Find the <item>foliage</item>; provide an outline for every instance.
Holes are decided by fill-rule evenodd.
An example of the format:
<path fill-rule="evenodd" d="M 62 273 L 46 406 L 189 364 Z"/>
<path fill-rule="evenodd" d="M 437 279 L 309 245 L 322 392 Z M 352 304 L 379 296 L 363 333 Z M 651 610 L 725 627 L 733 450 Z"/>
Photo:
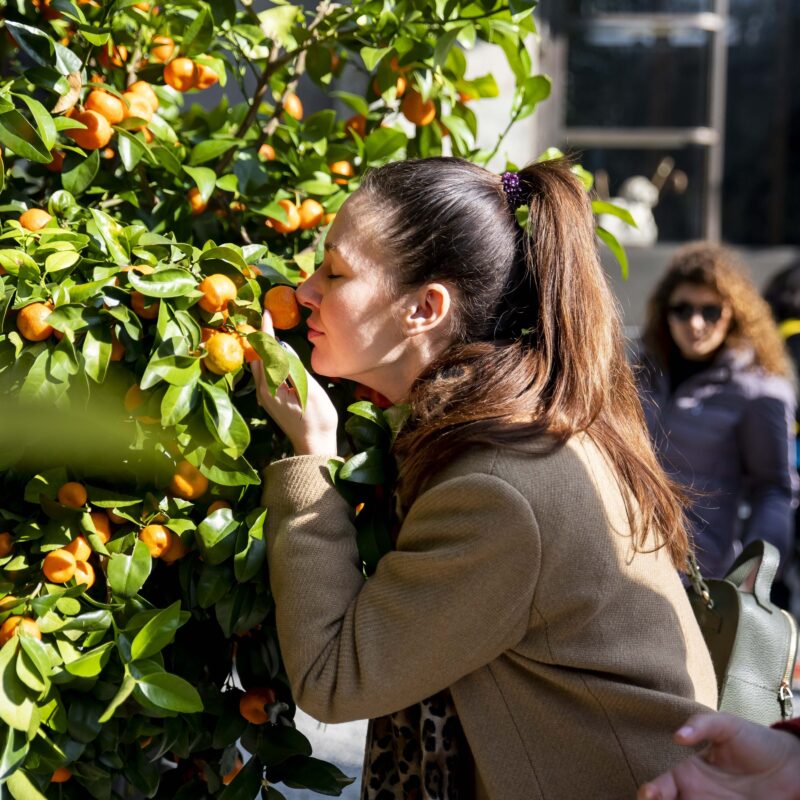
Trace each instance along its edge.
<path fill-rule="evenodd" d="M 209 370 L 208 338 L 247 324 L 258 329 L 263 296 L 272 285 L 298 283 L 321 259 L 326 219 L 292 230 L 287 201 L 317 200 L 326 215 L 335 214 L 365 170 L 388 160 L 450 151 L 484 163 L 499 146 L 479 151 L 473 100 L 498 94 L 492 75 L 467 78 L 465 53 L 480 39 L 501 47 L 517 80 L 511 123 L 531 113 L 550 90 L 546 77 L 533 75 L 524 39 L 533 29 L 531 1 L 404 0 L 273 7 L 259 13 L 230 1 L 185 0 L 158 6 L 131 0 L 15 0 L 5 3 L 1 50 L 0 113 L 0 408 L 4 424 L 0 436 L 0 627 L 17 615 L 36 620 L 42 640 L 24 631 L 10 635 L 0 651 L 0 778 L 14 798 L 163 797 L 280 798 L 276 783 L 337 795 L 350 779 L 312 755 L 309 743 L 293 724 L 294 709 L 275 637 L 274 608 L 266 579 L 259 469 L 289 451 L 281 432 L 259 412 L 247 365 L 219 374 Z M 389 542 L 385 519 L 391 461 L 385 455 L 403 412 L 353 400 L 351 384 L 327 384 L 343 415 L 351 407 L 342 448 L 356 454 L 337 470 L 336 481 L 358 510 L 359 542 L 367 575 Z M 302 324 L 281 334 L 297 355 L 259 331 L 242 334 L 260 355 L 272 388 L 289 378 L 299 387 L 309 351 Z M 54 582 L 42 573 L 44 559 L 81 536 L 88 542 L 95 583 Z M 81 125 L 90 93 L 99 90 L 123 101 L 124 117 L 92 140 Z M 329 108 L 304 117 L 293 96 L 301 75 L 349 109 L 347 120 Z M 232 279 L 236 296 L 220 310 L 206 310 L 201 282 L 212 273 Z M 266 723 L 247 721 L 239 711 L 243 690 L 267 689 Z M 247 101 L 188 102 L 214 84 L 240 87 Z M 21 334 L 21 318 L 37 303 L 47 303 L 39 341 Z M 432 100 L 434 121 L 413 125 L 401 104 L 414 90 L 420 111 Z M 72 508 L 58 492 L 68 481 L 84 484 L 89 497 Z M 156 92 L 157 112 L 125 90 L 143 80 Z M 168 540 L 171 556 L 150 554 L 148 526 Z M 46 208 L 45 227 L 20 225 L 21 211 Z M 193 89 L 175 89 L 185 63 Z M 191 492 L 179 491 L 176 475 L 190 475 Z"/>

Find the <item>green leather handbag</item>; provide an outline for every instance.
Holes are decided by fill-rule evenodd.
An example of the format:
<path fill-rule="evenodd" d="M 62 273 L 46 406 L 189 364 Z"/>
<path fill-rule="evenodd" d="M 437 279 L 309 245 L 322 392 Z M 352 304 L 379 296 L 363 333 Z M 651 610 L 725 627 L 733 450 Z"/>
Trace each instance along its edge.
<path fill-rule="evenodd" d="M 690 556 L 689 575 L 692 584 L 688 589 L 690 601 L 710 653 L 719 687 L 718 709 L 767 725 L 793 716 L 791 683 L 798 645 L 797 624 L 793 616 L 770 602 L 770 591 L 779 563 L 779 553 L 775 546 L 758 539 L 746 546 L 723 579 L 703 579 L 694 556 Z"/>

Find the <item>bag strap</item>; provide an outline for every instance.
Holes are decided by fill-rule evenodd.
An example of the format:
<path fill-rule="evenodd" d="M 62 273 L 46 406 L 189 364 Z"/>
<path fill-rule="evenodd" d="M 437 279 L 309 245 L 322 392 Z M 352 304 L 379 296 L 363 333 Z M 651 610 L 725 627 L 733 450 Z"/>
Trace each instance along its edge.
<path fill-rule="evenodd" d="M 693 550 L 690 550 L 687 557 L 687 573 L 692 585 L 693 590 L 702 598 L 709 610 L 714 608 L 714 602 L 710 595 L 710 591 L 701 573 Z"/>
<path fill-rule="evenodd" d="M 752 573 L 755 567 L 755 577 L 752 593 L 760 606 L 771 613 L 774 607 L 770 601 L 770 592 L 780 561 L 780 553 L 774 545 L 759 539 L 753 541 L 745 547 L 729 570 L 725 578 L 739 588 Z"/>

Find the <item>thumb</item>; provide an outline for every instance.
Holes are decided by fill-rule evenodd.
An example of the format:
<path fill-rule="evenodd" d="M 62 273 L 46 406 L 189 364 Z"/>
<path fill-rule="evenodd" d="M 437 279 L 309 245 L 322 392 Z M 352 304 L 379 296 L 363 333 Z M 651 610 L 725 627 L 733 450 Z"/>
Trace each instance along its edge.
<path fill-rule="evenodd" d="M 262 316 L 262 320 L 261 331 L 269 334 L 274 337 L 275 335 L 271 314 L 268 310 L 264 309 Z"/>
<path fill-rule="evenodd" d="M 674 734 L 675 743 L 687 745 L 694 745 L 704 741 L 719 743 L 731 739 L 739 733 L 742 723 L 741 719 L 732 715 L 714 712 L 694 715 L 688 719 L 684 725 Z"/>

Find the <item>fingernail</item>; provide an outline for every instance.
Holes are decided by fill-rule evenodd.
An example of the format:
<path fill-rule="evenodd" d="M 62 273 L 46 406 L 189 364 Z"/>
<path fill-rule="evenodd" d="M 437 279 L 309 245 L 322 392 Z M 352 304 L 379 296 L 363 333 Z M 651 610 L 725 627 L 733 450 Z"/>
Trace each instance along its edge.
<path fill-rule="evenodd" d="M 682 738 L 688 738 L 694 734 L 694 729 L 690 726 L 684 726 L 679 729 L 676 733 L 676 735 Z"/>

